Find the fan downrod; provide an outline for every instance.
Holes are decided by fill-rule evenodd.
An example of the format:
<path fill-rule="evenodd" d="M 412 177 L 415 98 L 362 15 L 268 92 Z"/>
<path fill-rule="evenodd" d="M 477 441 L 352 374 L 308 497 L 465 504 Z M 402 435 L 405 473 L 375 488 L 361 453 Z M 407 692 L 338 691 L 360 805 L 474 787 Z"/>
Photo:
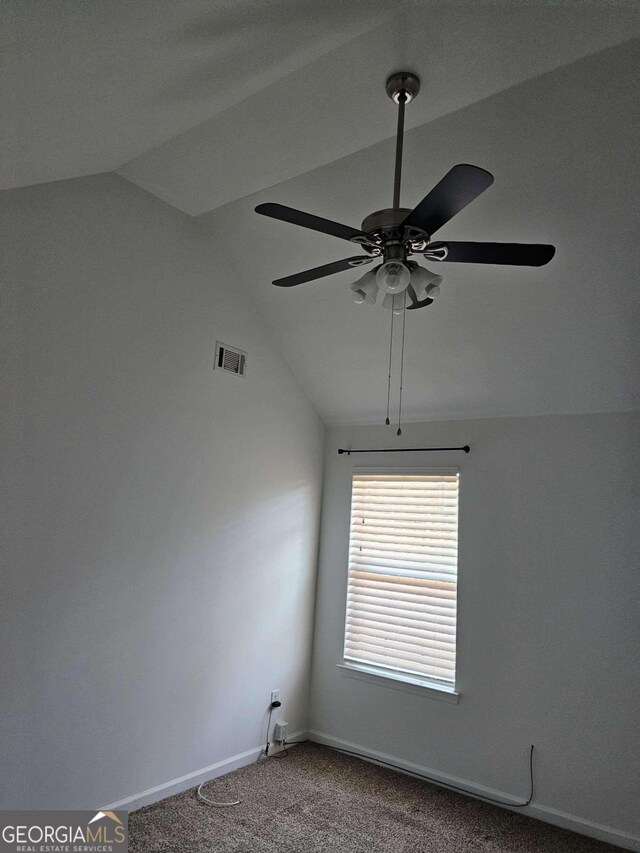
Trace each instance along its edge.
<path fill-rule="evenodd" d="M 410 72 L 397 72 L 390 76 L 386 82 L 386 90 L 387 94 L 396 104 L 400 104 L 400 96 L 403 91 L 405 94 L 405 99 L 404 103 L 407 104 L 417 96 L 420 90 L 420 81 L 418 77 Z"/>
<path fill-rule="evenodd" d="M 418 77 L 409 72 L 398 72 L 389 77 L 386 84 L 387 95 L 398 105 L 398 117 L 397 128 L 393 199 L 392 207 L 397 210 L 400 206 L 400 193 L 404 128 L 404 118 L 406 105 L 418 94 L 420 86 Z"/>

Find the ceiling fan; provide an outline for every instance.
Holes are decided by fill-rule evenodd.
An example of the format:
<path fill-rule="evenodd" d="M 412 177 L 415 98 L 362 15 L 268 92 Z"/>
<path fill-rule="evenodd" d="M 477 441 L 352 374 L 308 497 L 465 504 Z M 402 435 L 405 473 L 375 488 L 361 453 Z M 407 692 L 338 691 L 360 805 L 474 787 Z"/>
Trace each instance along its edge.
<path fill-rule="evenodd" d="M 400 207 L 400 196 L 405 106 L 418 95 L 420 84 L 418 77 L 408 72 L 400 72 L 391 76 L 386 83 L 386 93 L 399 107 L 397 129 L 393 199 L 393 207 L 373 212 L 363 220 L 361 230 L 276 203 L 263 203 L 254 208 L 257 213 L 346 240 L 359 246 L 366 253 L 346 258 L 273 281 L 278 287 L 291 287 L 329 275 L 381 260 L 381 264 L 350 285 L 355 302 L 375 304 L 383 293 L 381 305 L 397 314 L 428 306 L 438 294 L 442 277 L 407 259 L 412 255 L 421 255 L 429 261 L 510 265 L 541 266 L 549 262 L 556 252 L 552 245 L 536 244 L 443 241 L 432 242 L 432 235 L 489 187 L 495 179 L 489 172 L 473 165 L 461 164 L 454 166 L 413 210 Z"/>

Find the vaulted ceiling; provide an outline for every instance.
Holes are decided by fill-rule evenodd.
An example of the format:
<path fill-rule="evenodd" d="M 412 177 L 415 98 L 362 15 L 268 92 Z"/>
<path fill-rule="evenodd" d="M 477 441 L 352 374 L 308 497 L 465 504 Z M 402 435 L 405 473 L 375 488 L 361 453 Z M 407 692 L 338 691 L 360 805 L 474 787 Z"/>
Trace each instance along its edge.
<path fill-rule="evenodd" d="M 555 243 L 558 254 L 548 266 L 538 269 L 441 264 L 445 282 L 436 304 L 407 316 L 405 411 L 408 419 L 629 409 L 638 405 L 637 355 L 638 131 L 637 67 L 640 56 L 640 16 L 637 3 L 602 4 L 395 2 L 380 0 L 237 0 L 233 2 L 115 0 L 80 4 L 26 1 L 3 4 L 5 50 L 2 188 L 114 170 L 186 213 L 197 216 L 278 341 L 279 346 L 321 415 L 329 422 L 378 422 L 385 411 L 389 313 L 352 304 L 347 284 L 358 275 L 345 273 L 286 291 L 270 286 L 271 279 L 353 254 L 350 244 L 257 216 L 252 210 L 259 201 L 276 201 L 359 227 L 364 215 L 391 204 L 395 108 L 383 91 L 388 73 L 407 67 L 422 78 L 422 92 L 408 108 L 402 206 L 413 206 L 457 162 L 475 163 L 495 174 L 495 185 L 447 225 L 438 238 Z"/>

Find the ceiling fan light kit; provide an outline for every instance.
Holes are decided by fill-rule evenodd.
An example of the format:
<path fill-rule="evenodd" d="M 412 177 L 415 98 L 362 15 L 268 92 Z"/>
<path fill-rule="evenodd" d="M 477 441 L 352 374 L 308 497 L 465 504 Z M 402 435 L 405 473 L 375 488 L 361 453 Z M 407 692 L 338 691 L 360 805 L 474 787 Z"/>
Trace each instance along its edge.
<path fill-rule="evenodd" d="M 398 107 L 393 197 L 392 207 L 373 212 L 363 219 L 361 230 L 275 203 L 260 204 L 255 209 L 257 213 L 336 237 L 358 245 L 364 253 L 273 281 L 277 287 L 290 287 L 377 261 L 381 262 L 350 286 L 355 304 L 378 305 L 391 311 L 391 331 L 387 412 L 385 423 L 389 424 L 389 409 L 394 317 L 402 314 L 402 341 L 399 397 L 398 436 L 400 428 L 406 311 L 428 307 L 439 294 L 443 277 L 409 260 L 409 256 L 419 254 L 431 262 L 475 263 L 526 266 L 541 266 L 549 262 L 556 252 L 552 245 L 447 241 L 432 242 L 432 235 L 492 185 L 494 178 L 488 171 L 472 165 L 462 164 L 455 165 L 414 209 L 402 208 L 400 202 L 405 107 L 419 94 L 420 78 L 409 72 L 397 72 L 386 80 L 386 93 Z"/>

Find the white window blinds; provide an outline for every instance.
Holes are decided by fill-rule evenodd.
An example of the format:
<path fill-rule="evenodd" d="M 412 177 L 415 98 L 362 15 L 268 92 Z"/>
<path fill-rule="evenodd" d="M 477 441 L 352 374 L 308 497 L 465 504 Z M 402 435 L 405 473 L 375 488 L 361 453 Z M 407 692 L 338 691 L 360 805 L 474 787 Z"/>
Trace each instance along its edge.
<path fill-rule="evenodd" d="M 415 474 L 353 473 L 347 608 L 344 653 L 345 660 L 453 685 L 455 677 L 458 496 L 458 474 L 454 471 Z"/>

